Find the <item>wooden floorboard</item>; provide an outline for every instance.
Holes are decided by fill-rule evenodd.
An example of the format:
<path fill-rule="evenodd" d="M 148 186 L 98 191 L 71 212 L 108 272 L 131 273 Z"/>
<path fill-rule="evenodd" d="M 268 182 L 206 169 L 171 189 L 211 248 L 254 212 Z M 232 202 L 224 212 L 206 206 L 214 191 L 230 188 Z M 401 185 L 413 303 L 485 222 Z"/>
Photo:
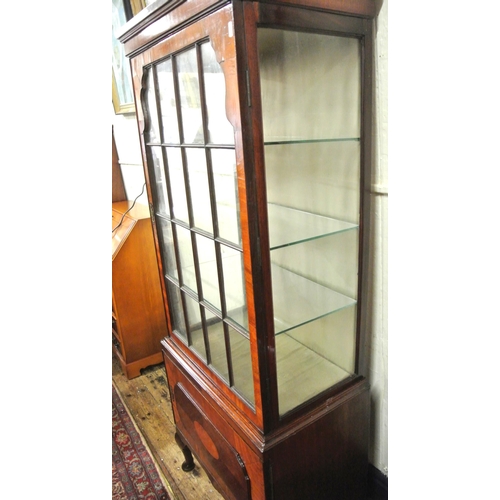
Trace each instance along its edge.
<path fill-rule="evenodd" d="M 182 472 L 181 465 L 184 460 L 183 454 L 175 441 L 175 429 L 164 365 L 151 366 L 142 371 L 140 376 L 130 380 L 126 378 L 115 355 L 113 353 L 112 378 L 115 386 L 128 410 L 146 441 L 160 470 L 171 487 L 175 496 L 174 500 L 222 500 L 222 496 L 216 491 L 205 472 L 195 460 L 195 469 L 190 472 Z"/>

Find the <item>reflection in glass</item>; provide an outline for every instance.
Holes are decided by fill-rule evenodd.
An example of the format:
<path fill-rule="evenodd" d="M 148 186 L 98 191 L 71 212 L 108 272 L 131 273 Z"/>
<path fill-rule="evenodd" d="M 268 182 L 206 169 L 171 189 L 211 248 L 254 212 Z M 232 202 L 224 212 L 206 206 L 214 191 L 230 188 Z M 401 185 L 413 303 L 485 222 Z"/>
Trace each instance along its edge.
<path fill-rule="evenodd" d="M 246 330 L 248 330 L 248 320 L 246 296 L 244 277 L 244 269 L 242 253 L 224 245 L 220 245 L 220 249 L 222 258 L 224 281 L 224 286 L 226 306 L 226 315 Z"/>
<path fill-rule="evenodd" d="M 226 91 L 224 75 L 221 68 L 216 59 L 216 55 L 210 43 L 208 41 L 201 46 L 203 65 L 203 70 L 206 102 L 208 118 L 208 142 L 214 144 L 234 144 L 234 130 L 227 118 L 226 111 Z"/>
<path fill-rule="evenodd" d="M 174 285 L 168 280 L 166 280 L 168 298 L 169 300 L 169 309 L 170 317 L 173 333 L 177 335 L 183 342 L 187 343 L 187 332 L 185 323 L 181 298 L 181 293 L 178 287 Z"/>
<path fill-rule="evenodd" d="M 184 298 L 186 306 L 187 322 L 191 339 L 191 348 L 206 362 L 207 362 L 205 345 L 203 333 L 203 326 L 201 317 L 200 306 L 198 302 L 194 300 L 188 295 L 184 293 Z"/>
<path fill-rule="evenodd" d="M 209 311 L 205 309 L 207 328 L 210 349 L 211 363 L 212 368 L 225 380 L 226 384 L 229 384 L 229 374 L 228 370 L 226 349 L 224 333 L 224 328 L 222 320 Z"/>
<path fill-rule="evenodd" d="M 150 148 L 151 160 L 153 167 L 153 187 L 155 190 L 157 203 L 156 204 L 156 210 L 158 214 L 169 216 L 168 196 L 166 183 L 165 179 L 162 152 L 160 147 L 156 146 Z"/>
<path fill-rule="evenodd" d="M 263 119 L 265 141 L 338 138 L 349 138 L 360 137 L 360 99 L 361 95 L 360 78 L 360 58 L 359 39 L 353 38 L 266 28 L 258 28 L 259 66 L 261 78 Z"/>
<path fill-rule="evenodd" d="M 193 212 L 194 226 L 213 234 L 213 226 L 211 209 L 209 185 L 206 161 L 205 150 L 198 148 L 186 148 L 186 156 L 189 175 L 189 182 Z"/>
<path fill-rule="evenodd" d="M 160 94 L 160 104 L 163 132 L 163 139 L 165 143 L 179 143 L 179 135 L 177 117 L 175 92 L 174 91 L 174 82 L 172 68 L 172 61 L 169 57 L 169 59 L 161 63 L 157 67 L 157 75 Z"/>
<path fill-rule="evenodd" d="M 163 260 L 164 270 L 166 274 L 178 282 L 178 275 L 177 266 L 175 258 L 173 237 L 172 232 L 172 225 L 170 221 L 165 219 L 162 217 L 157 217 L 157 227 L 159 235 L 160 244 L 165 250 L 163 253 Z"/>
<path fill-rule="evenodd" d="M 197 287 L 196 278 L 192 248 L 191 233 L 190 231 L 176 224 L 176 229 L 182 277 L 182 284 L 188 287 L 197 294 Z"/>
<path fill-rule="evenodd" d="M 172 197 L 172 217 L 189 224 L 189 218 L 186 197 L 185 183 L 182 158 L 181 150 L 178 148 L 167 148 L 167 157 Z"/>
<path fill-rule="evenodd" d="M 200 91 L 198 75 L 198 69 L 196 52 L 195 47 L 180 54 L 176 57 L 178 72 L 178 79 L 182 117 L 183 138 L 185 144 L 191 144 L 195 143 L 200 144 L 204 143 L 202 115 L 201 110 Z"/>
<path fill-rule="evenodd" d="M 196 238 L 198 255 L 202 285 L 202 289 L 203 299 L 211 304 L 220 311 L 221 309 L 219 287 L 214 241 L 198 234 L 196 234 Z"/>
<path fill-rule="evenodd" d="M 239 209 L 237 178 L 235 150 L 231 149 L 212 149 L 211 154 L 215 193 L 218 221 L 219 236 L 241 246 L 240 214 Z"/>
<path fill-rule="evenodd" d="M 146 99 L 147 103 L 146 124 L 145 134 L 147 142 L 160 142 L 160 138 L 158 120 L 156 101 L 153 74 L 152 69 L 148 69 L 146 79 Z"/>
<path fill-rule="evenodd" d="M 252 368 L 251 358 L 250 343 L 249 339 L 245 337 L 229 326 L 228 327 L 230 337 L 231 355 L 233 369 L 234 387 L 247 401 L 254 405 L 254 394 Z"/>

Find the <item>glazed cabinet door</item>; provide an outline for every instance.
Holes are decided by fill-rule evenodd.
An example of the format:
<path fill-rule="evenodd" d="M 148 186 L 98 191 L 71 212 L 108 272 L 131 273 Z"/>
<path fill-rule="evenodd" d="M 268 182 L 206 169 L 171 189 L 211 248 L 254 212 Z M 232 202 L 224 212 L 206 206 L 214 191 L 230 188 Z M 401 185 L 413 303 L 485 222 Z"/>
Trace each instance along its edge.
<path fill-rule="evenodd" d="M 240 221 L 247 218 L 245 204 L 240 202 L 245 196 L 245 179 L 241 154 L 241 134 L 233 20 L 231 6 L 226 6 L 183 29 L 132 59 L 136 96 L 142 107 L 138 112 L 155 228 L 168 307 L 171 342 L 220 386 L 229 399 L 251 416 L 255 414 L 254 385 L 248 314 L 249 309 L 245 281 L 245 258 L 244 229 Z"/>

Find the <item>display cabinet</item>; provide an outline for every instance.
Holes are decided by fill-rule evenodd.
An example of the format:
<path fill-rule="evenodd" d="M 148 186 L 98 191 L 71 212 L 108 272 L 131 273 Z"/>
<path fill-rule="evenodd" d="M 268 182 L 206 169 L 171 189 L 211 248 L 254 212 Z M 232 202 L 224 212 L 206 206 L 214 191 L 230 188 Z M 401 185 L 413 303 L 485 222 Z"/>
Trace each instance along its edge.
<path fill-rule="evenodd" d="M 157 1 L 130 21 L 119 35 L 132 68 L 135 103 L 168 327 L 162 347 L 177 429 L 176 438 L 185 456 L 184 470 L 193 468 L 193 453 L 225 499 L 363 499 L 366 484 L 370 402 L 364 347 L 367 325 L 368 240 L 370 236 L 370 217 L 366 188 L 370 181 L 372 62 L 372 28 L 375 6 L 373 1 L 336 0 L 240 1 L 188 0 Z"/>

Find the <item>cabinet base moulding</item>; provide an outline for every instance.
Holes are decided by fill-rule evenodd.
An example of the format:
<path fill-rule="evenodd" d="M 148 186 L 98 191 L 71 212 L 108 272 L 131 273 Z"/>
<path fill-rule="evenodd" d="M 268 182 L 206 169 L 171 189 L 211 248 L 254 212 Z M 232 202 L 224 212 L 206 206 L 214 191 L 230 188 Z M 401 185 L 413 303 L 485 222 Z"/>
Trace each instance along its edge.
<path fill-rule="evenodd" d="M 142 370 L 150 366 L 151 366 L 163 363 L 163 357 L 161 352 L 133 362 L 127 363 L 125 361 L 118 350 L 114 346 L 113 349 L 117 356 L 119 360 L 122 369 L 127 378 L 130 379 L 140 376 Z"/>

